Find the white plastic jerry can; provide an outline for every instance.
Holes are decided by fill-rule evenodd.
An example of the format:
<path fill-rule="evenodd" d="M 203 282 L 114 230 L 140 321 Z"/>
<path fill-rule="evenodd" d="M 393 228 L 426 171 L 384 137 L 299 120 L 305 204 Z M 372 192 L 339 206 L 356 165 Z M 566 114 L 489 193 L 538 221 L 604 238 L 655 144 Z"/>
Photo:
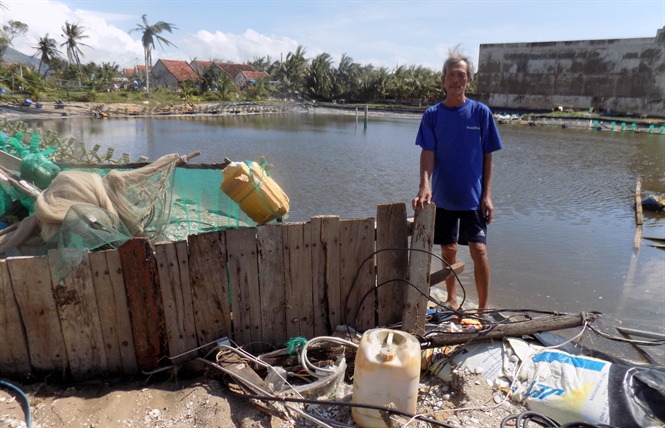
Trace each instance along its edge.
<path fill-rule="evenodd" d="M 355 361 L 352 402 L 356 403 L 383 406 L 394 403 L 398 410 L 411 413 L 416 412 L 421 363 L 420 344 L 414 336 L 405 332 L 382 328 L 365 331 L 363 335 L 356 356 Z M 382 428 L 387 426 L 383 421 L 378 410 L 352 407 L 353 420 L 362 428 Z"/>

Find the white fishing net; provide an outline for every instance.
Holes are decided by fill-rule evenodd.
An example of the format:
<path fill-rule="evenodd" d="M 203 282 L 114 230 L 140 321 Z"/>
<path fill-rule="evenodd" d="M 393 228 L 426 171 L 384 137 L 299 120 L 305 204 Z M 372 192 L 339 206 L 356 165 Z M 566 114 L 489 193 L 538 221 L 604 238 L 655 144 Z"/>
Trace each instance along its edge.
<path fill-rule="evenodd" d="M 46 190 L 37 197 L 34 214 L 21 222 L 16 230 L 0 237 L 0 253 L 15 255 L 31 255 L 44 254 L 51 248 L 72 248 L 92 250 L 111 247 L 116 248 L 131 237 L 144 237 L 158 241 L 169 221 L 175 165 L 182 159 L 178 154 L 169 154 L 146 166 L 133 170 L 126 171 L 112 170 L 102 178 L 99 174 L 79 171 L 64 171 L 57 175 Z M 80 256 L 75 256 L 79 260 L 61 261 L 74 266 L 80 262 Z"/>

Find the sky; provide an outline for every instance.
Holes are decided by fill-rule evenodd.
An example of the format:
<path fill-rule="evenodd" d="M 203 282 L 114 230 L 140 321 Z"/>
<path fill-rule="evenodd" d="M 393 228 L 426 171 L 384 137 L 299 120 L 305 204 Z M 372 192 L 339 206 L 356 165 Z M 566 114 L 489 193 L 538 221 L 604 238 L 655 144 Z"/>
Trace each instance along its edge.
<path fill-rule="evenodd" d="M 14 48 L 28 55 L 35 55 L 38 40 L 48 34 L 60 46 L 64 41 L 62 28 L 66 22 L 75 23 L 84 28 L 83 62 L 111 63 L 127 69 L 144 62 L 140 31 L 135 31 L 145 14 L 150 25 L 162 21 L 172 24 L 178 29 L 160 34 L 176 46 L 157 46 L 153 51 L 153 64 L 159 59 L 222 61 L 241 63 L 268 56 L 273 60 L 284 59 L 300 45 L 306 50 L 305 57 L 310 59 L 322 53 L 330 53 L 335 67 L 344 53 L 359 64 L 393 69 L 398 66 L 421 66 L 439 71 L 449 51 L 456 47 L 477 63 L 480 44 L 600 39 L 653 38 L 658 30 L 665 27 L 665 0 L 560 0 L 430 1 L 266 0 L 261 1 L 200 0 L 0 0 L 6 8 L 0 10 L 0 23 L 6 24 L 10 19 L 28 24 L 29 31 L 12 42 Z"/>

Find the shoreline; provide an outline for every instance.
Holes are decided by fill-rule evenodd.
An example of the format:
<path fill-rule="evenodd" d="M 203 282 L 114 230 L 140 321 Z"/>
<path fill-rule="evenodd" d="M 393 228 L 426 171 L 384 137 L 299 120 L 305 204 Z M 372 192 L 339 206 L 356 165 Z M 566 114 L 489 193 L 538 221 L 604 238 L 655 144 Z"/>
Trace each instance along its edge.
<path fill-rule="evenodd" d="M 295 113 L 316 114 L 333 114 L 354 115 L 363 121 L 365 116 L 365 106 L 306 103 L 286 103 L 264 104 L 247 102 L 203 103 L 168 103 L 161 105 L 122 103 L 66 102 L 63 108 L 56 108 L 53 102 L 42 103 L 41 109 L 0 103 L 0 119 L 11 121 L 19 121 L 37 119 L 105 118 L 128 118 L 151 117 L 200 117 Z M 572 115 L 553 115 L 541 112 L 526 113 L 520 114 L 493 113 L 498 125 L 541 126 L 582 129 L 593 129 L 600 131 L 647 133 L 665 135 L 665 119 L 650 119 L 631 117 L 616 117 L 585 114 L 580 116 Z M 377 107 L 370 107 L 367 112 L 369 119 L 374 117 L 421 119 L 424 108 L 396 109 Z M 103 117 L 95 114 L 104 113 Z"/>

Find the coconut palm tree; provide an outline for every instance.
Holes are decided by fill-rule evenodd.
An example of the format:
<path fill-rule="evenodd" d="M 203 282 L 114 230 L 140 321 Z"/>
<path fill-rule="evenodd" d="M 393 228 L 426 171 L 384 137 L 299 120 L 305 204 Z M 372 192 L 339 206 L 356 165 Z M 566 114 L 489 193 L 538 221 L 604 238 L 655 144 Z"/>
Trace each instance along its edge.
<path fill-rule="evenodd" d="M 36 72 L 40 73 L 41 71 L 42 64 L 46 65 L 46 69 L 43 74 L 42 79 L 44 79 L 49 70 L 54 59 L 60 57 L 61 53 L 58 49 L 55 40 L 49 37 L 48 32 L 46 35 L 38 40 L 38 44 L 34 47 L 37 51 L 33 56 L 37 57 L 38 56 L 40 60 L 39 66 Z"/>
<path fill-rule="evenodd" d="M 247 62 L 248 65 L 252 66 L 255 70 L 259 71 L 263 71 L 267 72 L 272 63 L 269 55 L 265 57 L 256 57 L 251 61 Z"/>
<path fill-rule="evenodd" d="M 330 99 L 332 95 L 334 72 L 332 65 L 332 57 L 327 53 L 322 53 L 311 60 L 310 73 L 308 77 L 308 90 L 312 97 L 322 99 Z"/>
<path fill-rule="evenodd" d="M 147 20 L 147 14 L 142 15 L 143 24 L 137 24 L 137 27 L 131 30 L 130 33 L 136 31 L 142 32 L 142 43 L 144 50 L 144 58 L 146 73 L 146 89 L 148 92 L 150 88 L 149 81 L 150 70 L 152 66 L 152 51 L 155 47 L 155 38 L 162 48 L 163 47 L 162 43 L 168 46 L 176 46 L 165 38 L 159 35 L 164 31 L 173 32 L 171 31 L 178 28 L 173 24 L 160 21 L 153 25 L 150 25 Z"/>
<path fill-rule="evenodd" d="M 280 68 L 282 73 L 283 84 L 290 95 L 300 95 L 304 92 L 304 88 L 309 70 L 309 65 L 308 61 L 305 57 L 306 49 L 301 45 L 299 45 L 295 52 L 288 53 L 286 59 Z"/>
<path fill-rule="evenodd" d="M 343 53 L 338 67 L 335 71 L 335 79 L 334 92 L 337 97 L 349 97 L 355 94 L 358 83 L 358 78 L 360 74 L 360 65 L 354 62 L 352 58 L 345 53 Z"/>
<path fill-rule="evenodd" d="M 78 76 L 78 84 L 81 85 L 81 80 L 80 76 L 81 70 L 81 57 L 85 57 L 80 46 L 90 47 L 80 42 L 80 40 L 90 37 L 84 34 L 85 28 L 80 26 L 77 24 L 70 23 L 66 21 L 65 26 L 62 27 L 63 34 L 62 36 L 66 39 L 60 46 L 66 46 L 67 56 L 68 60 L 76 64 Z"/>

